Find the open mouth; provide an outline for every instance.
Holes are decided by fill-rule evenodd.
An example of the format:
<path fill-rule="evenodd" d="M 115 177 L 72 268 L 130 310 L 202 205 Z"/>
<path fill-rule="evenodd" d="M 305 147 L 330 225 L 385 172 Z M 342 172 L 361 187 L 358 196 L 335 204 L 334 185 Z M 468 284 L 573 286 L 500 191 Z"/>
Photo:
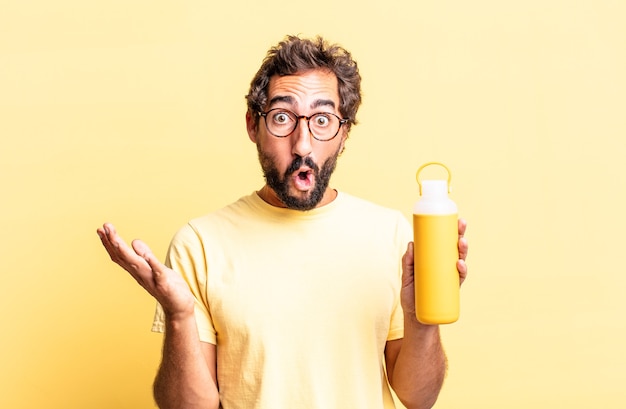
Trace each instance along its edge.
<path fill-rule="evenodd" d="M 296 171 L 293 175 L 293 179 L 295 186 L 298 190 L 305 191 L 310 190 L 314 182 L 314 177 L 313 173 L 311 169 L 302 170 Z"/>

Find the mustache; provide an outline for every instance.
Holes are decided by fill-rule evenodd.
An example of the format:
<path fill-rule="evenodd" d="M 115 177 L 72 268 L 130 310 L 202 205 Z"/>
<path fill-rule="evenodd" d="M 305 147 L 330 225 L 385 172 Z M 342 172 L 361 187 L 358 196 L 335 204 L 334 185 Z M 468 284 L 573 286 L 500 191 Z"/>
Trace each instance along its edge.
<path fill-rule="evenodd" d="M 303 158 L 298 156 L 292 162 L 285 172 L 285 175 L 289 175 L 298 170 L 304 163 L 308 167 L 312 169 L 315 173 L 319 173 L 319 168 L 317 164 L 308 156 Z"/>

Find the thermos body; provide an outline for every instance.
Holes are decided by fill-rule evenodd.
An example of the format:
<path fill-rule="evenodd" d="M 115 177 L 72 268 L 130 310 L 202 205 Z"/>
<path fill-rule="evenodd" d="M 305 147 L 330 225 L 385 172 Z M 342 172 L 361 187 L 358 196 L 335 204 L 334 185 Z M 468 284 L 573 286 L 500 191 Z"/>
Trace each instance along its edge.
<path fill-rule="evenodd" d="M 458 258 L 458 212 L 456 204 L 448 197 L 449 187 L 449 180 L 431 180 L 419 181 L 419 170 L 417 176 L 422 197 L 415 204 L 413 208 L 414 250 L 414 273 L 416 316 L 421 323 L 434 325 L 451 323 L 458 320 L 460 312 L 460 286 L 458 270 L 456 266 Z"/>

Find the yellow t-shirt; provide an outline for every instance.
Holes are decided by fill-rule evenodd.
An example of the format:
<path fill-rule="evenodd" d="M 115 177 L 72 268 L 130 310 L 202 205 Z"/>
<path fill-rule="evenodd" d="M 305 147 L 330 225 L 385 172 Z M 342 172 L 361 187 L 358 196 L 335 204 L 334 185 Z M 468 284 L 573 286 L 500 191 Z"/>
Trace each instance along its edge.
<path fill-rule="evenodd" d="M 342 193 L 328 205 L 305 212 L 272 207 L 253 193 L 214 213 L 192 220 L 174 236 L 167 257 L 167 264 L 184 276 L 196 298 L 196 317 L 200 340 L 217 345 L 217 362 L 220 397 L 224 409 L 273 409 L 312 408 L 329 409 L 368 408 L 394 408 L 384 368 L 384 350 L 386 341 L 403 337 L 403 318 L 400 304 L 401 258 L 412 235 L 409 223 L 400 213 Z M 157 310 L 153 330 L 164 331 L 162 312 Z"/>

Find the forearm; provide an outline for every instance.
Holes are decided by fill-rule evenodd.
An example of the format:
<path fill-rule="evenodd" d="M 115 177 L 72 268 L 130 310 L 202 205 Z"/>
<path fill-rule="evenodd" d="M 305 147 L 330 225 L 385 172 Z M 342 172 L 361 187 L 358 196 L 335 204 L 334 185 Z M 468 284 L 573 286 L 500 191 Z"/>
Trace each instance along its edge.
<path fill-rule="evenodd" d="M 192 316 L 175 320 L 167 319 L 162 360 L 154 385 L 154 397 L 159 407 L 163 409 L 217 409 L 219 405 L 219 397 L 214 373 L 212 374 L 202 350 L 194 317 Z"/>
<path fill-rule="evenodd" d="M 420 409 L 431 408 L 436 401 L 442 386 L 446 371 L 447 362 L 441 342 L 439 328 L 438 326 L 429 326 L 419 323 L 413 314 L 405 314 L 405 329 L 404 338 L 390 379 L 394 390 L 401 401 L 409 409 Z"/>

